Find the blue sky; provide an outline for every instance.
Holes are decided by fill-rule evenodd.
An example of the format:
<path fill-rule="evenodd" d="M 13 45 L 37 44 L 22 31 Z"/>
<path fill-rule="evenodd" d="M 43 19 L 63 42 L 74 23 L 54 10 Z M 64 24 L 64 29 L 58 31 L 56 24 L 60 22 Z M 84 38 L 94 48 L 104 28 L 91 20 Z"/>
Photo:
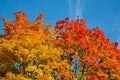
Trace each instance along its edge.
<path fill-rule="evenodd" d="M 56 20 L 61 19 L 63 19 L 68 16 L 72 19 L 71 20 L 76 18 L 77 15 L 79 15 L 79 16 L 87 21 L 87 27 L 89 28 L 93 28 L 97 26 L 103 31 L 104 31 L 106 37 L 109 38 L 110 38 L 111 42 L 116 41 L 120 42 L 120 7 L 120 0 L 0 0 L 0 16 L 4 16 L 6 18 L 10 20 L 15 20 L 15 18 L 13 14 L 15 11 L 22 10 L 28 14 L 28 19 L 32 21 L 34 19 L 38 16 L 40 12 L 45 12 L 44 23 L 52 23 L 54 28 Z M 2 30 L 3 24 L 3 23 L 0 19 L 0 34 L 4 33 L 3 32 Z"/>

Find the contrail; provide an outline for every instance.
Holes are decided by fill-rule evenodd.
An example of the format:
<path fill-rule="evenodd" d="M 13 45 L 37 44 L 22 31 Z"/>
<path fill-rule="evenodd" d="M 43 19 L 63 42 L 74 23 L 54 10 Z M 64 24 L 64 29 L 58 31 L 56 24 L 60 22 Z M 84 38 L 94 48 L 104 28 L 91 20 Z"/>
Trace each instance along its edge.
<path fill-rule="evenodd" d="M 81 19 L 83 11 L 82 0 L 68 0 L 69 8 L 69 17 L 70 17 L 74 16 L 76 18 L 78 15 Z"/>
<path fill-rule="evenodd" d="M 81 18 L 82 16 L 82 7 L 81 0 L 76 0 L 76 5 L 75 9 L 76 7 L 75 11 L 76 9 L 75 17 L 78 16 Z"/>

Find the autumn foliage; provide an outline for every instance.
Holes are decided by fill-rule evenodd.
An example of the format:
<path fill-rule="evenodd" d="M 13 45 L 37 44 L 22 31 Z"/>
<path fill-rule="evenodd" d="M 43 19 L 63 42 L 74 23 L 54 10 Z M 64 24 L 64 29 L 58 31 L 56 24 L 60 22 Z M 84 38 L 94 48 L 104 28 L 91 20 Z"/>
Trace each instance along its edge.
<path fill-rule="evenodd" d="M 42 12 L 39 14 L 37 18 L 32 21 L 29 21 L 26 17 L 28 16 L 22 11 L 18 11 L 14 13 L 16 19 L 15 21 L 11 21 L 3 17 L 0 18 L 4 21 L 4 25 L 3 29 L 5 33 L 0 36 L 0 80 L 120 80 L 120 51 L 118 48 L 118 42 L 113 42 L 111 43 L 109 39 L 104 36 L 104 32 L 102 31 L 97 27 L 96 27 L 92 29 L 88 29 L 86 25 L 86 21 L 77 17 L 77 19 L 71 21 L 68 16 L 63 20 L 58 20 L 54 28 L 55 29 L 51 28 L 52 24 L 44 24 L 43 21 L 44 13 Z"/>

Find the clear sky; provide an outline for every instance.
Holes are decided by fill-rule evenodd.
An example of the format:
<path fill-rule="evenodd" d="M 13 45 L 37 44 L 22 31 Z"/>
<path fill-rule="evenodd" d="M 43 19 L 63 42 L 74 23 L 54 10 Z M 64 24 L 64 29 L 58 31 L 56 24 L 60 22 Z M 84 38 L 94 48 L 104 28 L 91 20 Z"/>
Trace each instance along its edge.
<path fill-rule="evenodd" d="M 120 8 L 120 0 L 0 0 L 0 16 L 4 16 L 6 18 L 10 20 L 15 20 L 15 18 L 13 14 L 15 11 L 22 10 L 28 14 L 28 19 L 31 20 L 35 19 L 39 14 L 41 12 L 45 12 L 44 23 L 52 23 L 54 28 L 56 20 L 61 19 L 63 19 L 68 16 L 72 19 L 71 20 L 76 18 L 77 15 L 79 15 L 79 16 L 87 21 L 87 26 L 88 28 L 92 28 L 97 26 L 103 31 L 104 31 L 106 37 L 109 38 L 110 38 L 111 42 L 116 41 L 117 41 L 120 43 Z M 3 24 L 3 23 L 0 19 L 0 34 L 4 33 L 3 32 L 2 30 Z"/>

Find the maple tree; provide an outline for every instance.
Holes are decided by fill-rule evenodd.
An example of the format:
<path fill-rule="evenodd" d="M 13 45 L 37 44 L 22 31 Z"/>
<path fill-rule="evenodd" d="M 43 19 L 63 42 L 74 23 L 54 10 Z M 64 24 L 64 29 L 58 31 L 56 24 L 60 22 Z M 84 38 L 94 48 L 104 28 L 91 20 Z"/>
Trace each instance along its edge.
<path fill-rule="evenodd" d="M 86 26 L 86 21 L 82 19 L 79 19 L 79 17 L 75 20 L 70 21 L 69 17 L 65 18 L 65 20 L 58 20 L 53 30 L 51 27 L 51 24 L 44 24 L 43 21 L 44 14 L 42 11 L 37 18 L 32 21 L 29 21 L 26 17 L 28 16 L 22 11 L 18 11 L 14 13 L 16 19 L 15 21 L 11 21 L 3 17 L 0 18 L 4 21 L 4 25 L 3 29 L 5 33 L 0 36 L 0 79 L 3 80 L 119 80 L 120 78 L 120 51 L 118 48 L 118 43 L 116 42 L 111 43 L 109 39 L 105 37 L 103 31 L 102 31 L 97 27 L 93 29 L 88 29 Z"/>
<path fill-rule="evenodd" d="M 105 37 L 103 31 L 102 31 L 97 27 L 91 30 L 86 27 L 86 21 L 82 19 L 79 19 L 79 17 L 74 21 L 75 20 L 71 21 L 69 19 L 69 17 L 68 17 L 64 19 L 66 20 L 58 20 L 55 27 L 56 33 L 58 36 L 56 40 L 56 41 L 60 43 L 61 44 L 56 43 L 56 45 L 61 46 L 64 51 L 66 54 L 68 60 L 70 64 L 70 65 L 74 67 L 73 71 L 74 73 L 74 77 L 75 77 L 79 80 L 87 79 L 90 80 L 112 80 L 119 80 L 120 78 L 120 60 L 119 55 L 120 57 L 120 51 L 118 48 L 118 42 L 116 42 L 110 43 L 110 40 Z M 72 65 L 75 64 L 74 66 Z"/>
<path fill-rule="evenodd" d="M 50 30 L 51 24 L 46 25 L 42 23 L 43 18 L 44 14 L 43 12 L 34 20 L 31 22 L 26 18 L 26 14 L 22 11 L 19 11 L 14 13 L 15 17 L 16 15 L 16 19 L 15 21 L 11 21 L 4 18 L 0 18 L 4 21 L 4 28 L 3 26 L 4 33 L 0 39 L 0 65 L 1 63 L 0 72 L 0 76 L 4 76 L 5 79 L 20 80 L 18 79 L 29 80 L 35 79 L 37 80 L 42 79 L 49 80 L 53 80 L 54 76 L 52 75 L 55 74 L 55 69 L 58 67 L 54 65 L 58 65 L 60 67 L 66 68 L 62 66 L 67 64 L 65 60 L 62 60 L 59 58 L 62 53 L 62 49 L 53 45 L 52 40 L 56 38 L 54 35 L 54 32 L 51 28 Z"/>

